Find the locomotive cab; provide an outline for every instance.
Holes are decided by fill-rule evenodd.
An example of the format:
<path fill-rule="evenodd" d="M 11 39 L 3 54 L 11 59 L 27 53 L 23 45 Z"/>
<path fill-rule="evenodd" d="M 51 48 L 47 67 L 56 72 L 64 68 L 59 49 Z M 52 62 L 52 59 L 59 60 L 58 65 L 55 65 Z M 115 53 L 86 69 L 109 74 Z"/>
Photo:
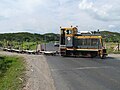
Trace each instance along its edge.
<path fill-rule="evenodd" d="M 74 47 L 74 37 L 77 33 L 78 32 L 77 27 L 72 27 L 68 28 L 61 28 L 61 32 L 60 41 L 60 50 L 61 56 L 66 56 L 68 52 L 67 48 L 68 49 L 73 49 Z"/>
<path fill-rule="evenodd" d="M 73 40 L 74 42 L 73 38 L 77 33 L 77 28 L 76 27 L 73 27 L 69 28 L 61 28 L 61 35 L 60 42 L 61 46 L 73 47 Z"/>

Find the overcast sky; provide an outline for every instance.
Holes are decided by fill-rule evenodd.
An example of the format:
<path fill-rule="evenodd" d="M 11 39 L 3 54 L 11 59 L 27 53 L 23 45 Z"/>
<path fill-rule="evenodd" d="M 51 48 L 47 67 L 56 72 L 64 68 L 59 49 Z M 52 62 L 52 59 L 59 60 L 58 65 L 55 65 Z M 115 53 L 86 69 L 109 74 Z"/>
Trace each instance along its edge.
<path fill-rule="evenodd" d="M 120 0 L 0 0 L 0 33 L 13 32 L 23 32 L 42 33 L 49 33 L 47 32 L 59 33 L 59 28 L 60 26 L 64 27 L 75 26 L 77 25 L 79 29 L 79 31 L 88 31 L 100 29 L 101 30 L 106 30 L 111 31 L 120 32 Z"/>

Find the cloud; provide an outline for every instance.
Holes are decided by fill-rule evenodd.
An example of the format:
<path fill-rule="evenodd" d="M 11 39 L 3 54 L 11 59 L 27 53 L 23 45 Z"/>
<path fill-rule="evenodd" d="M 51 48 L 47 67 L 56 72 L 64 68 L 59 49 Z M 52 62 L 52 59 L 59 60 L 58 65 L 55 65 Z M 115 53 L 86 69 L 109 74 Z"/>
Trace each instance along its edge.
<path fill-rule="evenodd" d="M 109 31 L 119 32 L 120 34 L 120 25 L 108 25 Z"/>
<path fill-rule="evenodd" d="M 119 5 L 120 2 L 119 1 L 116 1 L 116 3 L 112 3 L 113 2 L 107 3 L 102 0 L 102 2 L 105 2 L 103 3 L 101 5 L 99 0 L 97 1 L 96 2 L 96 3 L 92 1 L 88 0 L 90 1 L 86 0 L 82 0 L 79 4 L 79 9 L 80 9 L 86 12 L 91 16 L 96 19 L 98 19 L 104 21 L 116 21 L 120 20 L 120 12 L 117 11 L 120 9 L 120 6 Z M 119 2 L 118 4 L 117 2 L 118 2 Z"/>
<path fill-rule="evenodd" d="M 35 1 L 31 0 L 12 0 L 8 1 L 10 0 L 5 0 L 4 2 L 0 2 L 0 11 L 1 11 L 0 15 L 3 16 L 8 17 L 15 16 L 21 14 L 29 13 L 33 11 L 35 8 L 37 6 L 43 3 L 42 2 L 41 0 L 33 0 Z"/>
<path fill-rule="evenodd" d="M 115 1 L 120 2 L 119 0 L 114 0 L 114 3 L 112 0 L 107 1 L 109 0 L 0 0 L 0 28 L 1 26 L 0 32 L 14 32 L 27 31 L 41 33 L 52 32 L 59 33 L 59 28 L 60 26 L 67 27 L 72 26 L 70 25 L 77 26 L 75 25 L 79 26 L 80 30 L 95 30 L 99 28 L 102 28 L 109 29 L 110 25 L 115 25 L 115 27 L 120 25 L 120 11 L 119 13 L 120 8 L 119 3 L 116 3 Z M 112 30 L 114 30 L 114 28 L 110 29 Z"/>
<path fill-rule="evenodd" d="M 113 25 L 108 25 L 109 28 L 112 29 L 110 28 L 115 28 L 117 26 Z"/>
<path fill-rule="evenodd" d="M 89 9 L 93 9 L 94 11 L 93 2 L 87 2 L 87 0 L 83 0 L 81 3 L 80 1 L 79 8 L 84 10 Z"/>
<path fill-rule="evenodd" d="M 56 16 L 53 13 L 54 9 L 52 8 L 55 8 L 57 4 L 56 3 L 58 2 L 54 2 L 57 0 L 43 0 L 45 1 L 41 0 L 14 0 L 8 1 L 10 0 L 0 1 L 0 23 L 2 28 L 6 30 L 3 31 L 0 32 L 10 31 L 10 33 L 12 28 L 12 31 L 19 31 L 17 30 L 21 31 L 30 29 L 28 30 L 32 29 L 34 33 L 35 32 L 42 32 L 40 33 L 46 32 L 53 27 L 53 25 L 51 26 L 52 23 L 55 22 L 54 16 Z M 6 18 L 6 22 L 5 20 Z M 5 27 L 7 26 L 7 28 Z M 5 29 L 9 29 L 7 30 Z"/>

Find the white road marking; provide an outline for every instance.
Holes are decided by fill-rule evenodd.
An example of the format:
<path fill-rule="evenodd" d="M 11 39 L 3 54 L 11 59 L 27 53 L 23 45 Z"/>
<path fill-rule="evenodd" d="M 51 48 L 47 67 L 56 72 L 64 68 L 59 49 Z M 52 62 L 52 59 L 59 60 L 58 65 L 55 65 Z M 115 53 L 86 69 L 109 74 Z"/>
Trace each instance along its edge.
<path fill-rule="evenodd" d="M 82 67 L 76 68 L 64 69 L 51 69 L 51 71 L 61 71 L 74 70 L 80 70 L 93 69 L 99 69 L 110 68 L 114 68 L 110 66 L 102 66 L 100 67 Z"/>

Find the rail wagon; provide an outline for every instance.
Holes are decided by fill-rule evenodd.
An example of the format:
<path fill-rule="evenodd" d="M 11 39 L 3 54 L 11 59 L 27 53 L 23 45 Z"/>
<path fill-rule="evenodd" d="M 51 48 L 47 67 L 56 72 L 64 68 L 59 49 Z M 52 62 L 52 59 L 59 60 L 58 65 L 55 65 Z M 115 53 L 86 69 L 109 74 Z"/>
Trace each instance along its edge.
<path fill-rule="evenodd" d="M 87 32 L 83 31 L 85 32 L 82 32 L 78 33 L 78 31 L 77 27 L 73 27 L 65 28 L 60 27 L 61 32 L 60 37 L 60 52 L 61 56 L 77 56 L 75 57 L 79 56 L 77 57 L 82 56 L 87 56 L 94 57 L 99 56 L 101 58 L 105 58 L 107 54 L 106 51 L 105 47 L 103 45 L 103 39 L 99 31 Z"/>

